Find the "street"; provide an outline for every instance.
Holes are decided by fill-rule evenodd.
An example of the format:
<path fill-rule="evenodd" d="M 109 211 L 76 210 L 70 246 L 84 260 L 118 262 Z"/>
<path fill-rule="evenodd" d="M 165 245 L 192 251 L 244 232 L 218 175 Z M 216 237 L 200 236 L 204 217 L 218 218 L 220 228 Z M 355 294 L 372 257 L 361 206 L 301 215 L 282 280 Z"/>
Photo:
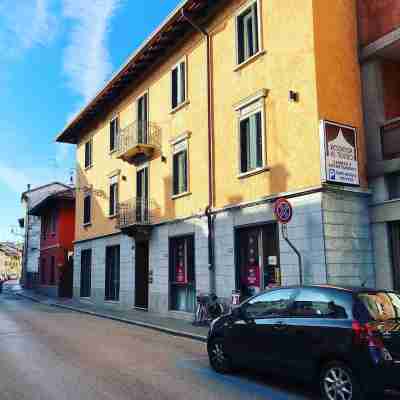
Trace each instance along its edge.
<path fill-rule="evenodd" d="M 249 373 L 223 376 L 215 373 L 209 368 L 204 344 L 192 340 L 175 337 L 145 329 L 68 311 L 29 301 L 16 296 L 8 286 L 0 297 L 0 399 L 5 400 L 121 399 L 240 399 L 269 399 L 273 400 L 318 399 L 317 394 L 308 388 L 300 387 L 296 384 L 286 385 L 275 377 L 261 378 Z"/>

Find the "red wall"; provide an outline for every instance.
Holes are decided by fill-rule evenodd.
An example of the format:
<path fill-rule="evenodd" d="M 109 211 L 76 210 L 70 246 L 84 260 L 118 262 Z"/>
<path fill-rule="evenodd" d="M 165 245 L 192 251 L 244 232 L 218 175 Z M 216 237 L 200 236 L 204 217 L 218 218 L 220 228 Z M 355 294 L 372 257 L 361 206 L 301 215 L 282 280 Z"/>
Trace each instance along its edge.
<path fill-rule="evenodd" d="M 384 100 L 385 114 L 386 120 L 394 119 L 395 118 L 400 117 L 400 63 L 384 60 L 382 62 L 382 73 L 384 96 Z"/>
<path fill-rule="evenodd" d="M 75 207 L 67 204 L 63 204 L 61 208 L 59 209 L 58 228 L 59 242 L 62 247 L 71 251 L 73 250 L 73 244 L 75 232 Z"/>
<path fill-rule="evenodd" d="M 400 27 L 400 0 L 358 0 L 359 23 L 360 41 L 363 46 L 368 44 L 399 27 Z"/>

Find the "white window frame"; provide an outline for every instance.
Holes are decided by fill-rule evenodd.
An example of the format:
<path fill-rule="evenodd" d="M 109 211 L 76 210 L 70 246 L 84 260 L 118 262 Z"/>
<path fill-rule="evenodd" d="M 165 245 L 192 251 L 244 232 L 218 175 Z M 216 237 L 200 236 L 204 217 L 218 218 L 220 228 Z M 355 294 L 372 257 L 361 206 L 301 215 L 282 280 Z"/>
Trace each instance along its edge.
<path fill-rule="evenodd" d="M 235 14 L 235 53 L 236 67 L 246 64 L 251 60 L 256 57 L 260 54 L 264 52 L 263 42 L 263 38 L 262 31 L 263 33 L 262 24 L 262 13 L 261 0 L 250 0 L 244 4 Z M 258 28 L 257 32 L 258 36 L 258 51 L 254 54 L 246 59 L 242 61 L 239 60 L 239 45 L 238 38 L 239 32 L 238 25 L 239 17 L 249 9 L 255 2 L 257 5 L 257 12 Z"/>
<path fill-rule="evenodd" d="M 190 173 L 189 140 L 188 142 L 189 134 L 187 133 L 179 136 L 177 140 L 171 142 L 172 148 L 172 199 L 179 198 L 190 194 Z M 186 151 L 186 186 L 187 186 L 185 191 L 180 193 L 174 194 L 174 180 L 175 174 L 174 163 L 174 159 L 175 155 L 183 151 Z"/>
<path fill-rule="evenodd" d="M 109 152 L 112 153 L 116 152 L 118 148 L 118 139 L 120 131 L 120 127 L 119 129 L 120 124 L 120 120 L 119 115 L 115 115 L 114 117 L 110 119 L 109 126 L 109 140 L 111 137 L 110 133 L 111 129 L 111 124 L 115 121 L 117 121 L 117 130 L 115 134 L 114 141 L 114 147 L 115 148 L 111 149 L 111 142 L 110 140 L 109 147 Z"/>
<path fill-rule="evenodd" d="M 178 110 L 186 104 L 188 103 L 188 67 L 187 56 L 186 56 L 182 58 L 171 68 L 170 73 L 170 94 L 171 108 L 171 112 L 174 112 Z M 177 90 L 178 100 L 179 101 L 179 89 L 181 80 L 179 79 L 180 77 L 180 66 L 183 62 L 185 65 L 184 71 L 185 75 L 185 97 L 183 101 L 179 103 L 174 107 L 173 106 L 172 100 L 173 90 L 173 71 L 178 68 L 178 86 Z"/>
<path fill-rule="evenodd" d="M 238 151 L 238 178 L 245 177 L 268 169 L 267 164 L 267 138 L 266 115 L 265 98 L 267 94 L 267 90 L 260 90 L 254 95 L 244 100 L 235 106 L 235 110 L 237 113 L 237 129 Z M 241 171 L 241 151 L 242 153 L 241 144 L 241 122 L 258 113 L 261 113 L 261 127 L 262 149 L 262 163 L 260 167 L 244 172 Z"/>
<path fill-rule="evenodd" d="M 83 200 L 83 213 L 82 218 L 83 216 L 83 225 L 84 227 L 89 226 L 92 224 L 92 220 L 93 216 L 92 213 L 93 209 L 92 192 L 91 192 L 87 191 L 89 192 L 84 193 Z M 90 218 L 88 222 L 85 222 L 85 201 L 87 197 L 90 197 Z"/>
<path fill-rule="evenodd" d="M 109 204 L 109 208 L 108 212 L 109 214 L 109 218 L 112 218 L 117 216 L 118 212 L 117 213 L 119 198 L 119 188 L 120 184 L 119 179 L 119 174 L 115 174 L 115 175 L 109 177 L 109 200 L 111 200 L 111 191 L 112 185 L 116 184 L 116 191 L 114 199 L 114 212 L 112 215 L 110 212 L 110 201 Z"/>
<path fill-rule="evenodd" d="M 85 170 L 92 168 L 93 164 L 93 137 L 90 138 L 84 142 L 84 166 Z M 86 165 L 86 147 L 89 143 L 90 147 L 90 150 L 89 155 L 90 161 L 88 165 Z"/>

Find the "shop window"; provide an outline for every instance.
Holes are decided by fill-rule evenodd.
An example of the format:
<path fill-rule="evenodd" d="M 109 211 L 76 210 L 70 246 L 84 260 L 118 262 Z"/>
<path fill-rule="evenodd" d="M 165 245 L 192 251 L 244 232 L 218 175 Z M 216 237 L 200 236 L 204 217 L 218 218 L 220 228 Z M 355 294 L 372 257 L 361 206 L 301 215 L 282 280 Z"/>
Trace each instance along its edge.
<path fill-rule="evenodd" d="M 260 48 L 259 27 L 259 16 L 258 1 L 254 1 L 236 16 L 237 35 L 237 63 L 240 64 L 259 52 Z"/>
<path fill-rule="evenodd" d="M 106 260 L 105 283 L 105 301 L 119 301 L 120 281 L 120 245 L 116 246 L 111 246 L 106 248 Z"/>
<path fill-rule="evenodd" d="M 80 297 L 85 298 L 89 298 L 91 295 L 91 275 L 92 253 L 92 249 L 86 249 L 81 251 L 81 276 L 80 293 Z"/>
<path fill-rule="evenodd" d="M 186 237 L 172 238 L 170 242 L 170 308 L 174 310 L 190 312 L 194 312 L 196 291 L 195 287 L 194 238 L 193 236 L 184 236 Z"/>

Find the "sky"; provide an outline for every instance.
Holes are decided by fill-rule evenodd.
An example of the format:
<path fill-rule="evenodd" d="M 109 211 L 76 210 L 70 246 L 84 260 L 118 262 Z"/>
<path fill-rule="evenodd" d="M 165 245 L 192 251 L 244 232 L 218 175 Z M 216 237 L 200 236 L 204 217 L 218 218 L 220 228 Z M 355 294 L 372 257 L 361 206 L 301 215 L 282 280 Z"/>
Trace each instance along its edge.
<path fill-rule="evenodd" d="M 0 0 L 0 125 L 2 140 L 0 147 L 0 240 L 20 240 L 17 219 L 24 216 L 21 204 L 21 195 L 29 183 L 33 187 L 55 181 L 68 183 L 75 166 L 75 149 L 73 145 L 55 143 L 55 137 L 72 117 L 84 106 L 112 75 L 179 3 L 179 0 Z"/>

